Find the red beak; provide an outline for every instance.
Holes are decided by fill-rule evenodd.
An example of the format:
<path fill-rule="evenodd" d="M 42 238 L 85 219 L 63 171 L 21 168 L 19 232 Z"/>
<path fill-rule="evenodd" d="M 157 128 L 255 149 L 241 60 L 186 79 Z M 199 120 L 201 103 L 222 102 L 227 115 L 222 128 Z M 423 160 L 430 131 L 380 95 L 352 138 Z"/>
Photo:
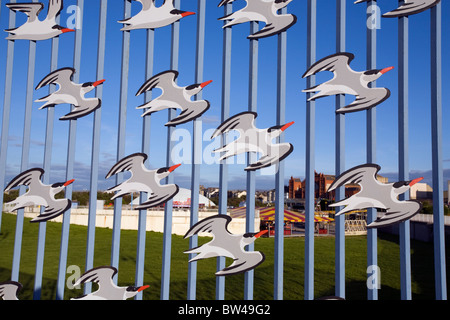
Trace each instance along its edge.
<path fill-rule="evenodd" d="M 60 30 L 62 31 L 60 32 L 64 33 L 71 32 L 75 32 L 75 30 L 74 29 L 64 28 Z"/>
<path fill-rule="evenodd" d="M 393 65 L 392 67 L 385 68 L 380 71 L 381 74 L 384 74 L 394 69 Z"/>
<path fill-rule="evenodd" d="M 137 292 L 143 291 L 144 290 L 148 288 L 150 286 L 148 285 L 144 285 L 146 286 L 142 286 L 138 288 Z"/>
<path fill-rule="evenodd" d="M 169 168 L 169 172 L 172 172 L 180 166 L 182 165 L 180 164 L 176 164 L 178 165 L 175 165 Z"/>
<path fill-rule="evenodd" d="M 260 237 L 266 233 L 268 232 L 268 230 L 264 230 L 262 231 L 261 231 L 254 236 L 255 238 L 259 238 Z"/>
<path fill-rule="evenodd" d="M 99 85 L 100 85 L 106 81 L 105 79 L 101 80 L 100 80 L 93 83 L 93 86 L 96 87 Z"/>
<path fill-rule="evenodd" d="M 213 80 L 209 80 L 209 81 L 204 82 L 200 84 L 200 87 L 203 88 L 210 84 L 212 81 Z"/>
<path fill-rule="evenodd" d="M 282 131 L 284 131 L 289 127 L 295 123 L 294 121 L 291 122 L 286 124 L 282 127 L 281 128 Z"/>
<path fill-rule="evenodd" d="M 420 181 L 424 179 L 425 178 L 422 177 L 415 179 L 410 182 L 409 185 L 411 187 Z"/>
<path fill-rule="evenodd" d="M 180 16 L 184 17 L 192 15 L 195 15 L 195 12 L 184 12 L 180 14 L 182 15 Z"/>
<path fill-rule="evenodd" d="M 71 180 L 70 180 L 64 183 L 64 187 L 65 187 L 71 184 L 76 180 L 73 179 Z"/>

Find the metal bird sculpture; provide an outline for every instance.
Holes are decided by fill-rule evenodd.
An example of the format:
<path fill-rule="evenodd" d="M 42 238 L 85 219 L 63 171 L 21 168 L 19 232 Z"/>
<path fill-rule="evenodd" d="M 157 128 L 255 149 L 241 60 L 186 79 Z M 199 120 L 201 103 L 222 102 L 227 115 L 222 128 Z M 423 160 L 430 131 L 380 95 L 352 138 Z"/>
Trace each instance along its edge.
<path fill-rule="evenodd" d="M 350 62 L 354 59 L 354 55 L 350 53 L 337 53 L 324 58 L 313 64 L 304 74 L 303 78 L 311 76 L 323 71 L 330 71 L 335 75 L 331 80 L 308 89 L 302 91 L 308 93 L 319 92 L 308 99 L 308 102 L 322 97 L 341 94 L 348 94 L 356 96 L 355 101 L 337 110 L 336 113 L 347 113 L 370 109 L 386 100 L 390 97 L 390 90 L 385 88 L 370 88 L 369 83 L 373 82 L 387 72 L 395 67 L 357 72 L 350 68 Z"/>
<path fill-rule="evenodd" d="M 63 7 L 63 0 L 49 0 L 48 13 L 44 20 L 39 20 L 38 16 L 44 7 L 44 4 L 40 3 L 9 3 L 5 5 L 14 12 L 18 11 L 26 14 L 28 17 L 27 21 L 19 27 L 5 30 L 10 35 L 5 39 L 10 40 L 29 40 L 36 41 L 50 39 L 65 33 L 76 31 L 72 29 L 62 27 L 56 23 L 56 18 L 60 13 Z"/>
<path fill-rule="evenodd" d="M 93 90 L 98 86 L 102 84 L 105 80 L 101 80 L 93 82 L 88 82 L 81 84 L 77 84 L 72 81 L 73 74 L 75 73 L 75 69 L 71 68 L 62 68 L 51 73 L 41 80 L 35 89 L 37 90 L 45 86 L 52 84 L 58 85 L 58 89 L 49 95 L 40 99 L 36 100 L 36 102 L 45 102 L 45 104 L 38 109 L 41 109 L 54 106 L 58 104 L 70 104 L 74 106 L 73 110 L 71 112 L 60 118 L 60 120 L 75 120 L 91 113 L 101 107 L 101 100 L 98 98 L 85 98 L 85 94 Z"/>
<path fill-rule="evenodd" d="M 117 269 L 111 266 L 100 266 L 92 269 L 86 272 L 75 282 L 74 286 L 77 286 L 86 283 L 92 282 L 98 284 L 98 290 L 83 296 L 70 299 L 73 300 L 126 300 L 135 296 L 140 292 L 148 288 L 148 285 L 136 287 L 134 286 L 130 286 L 124 287 L 118 286 L 114 283 L 113 278 L 117 273 Z"/>
<path fill-rule="evenodd" d="M 126 31 L 140 29 L 155 29 L 169 25 L 179 20 L 184 17 L 195 14 L 194 12 L 182 11 L 174 8 L 174 0 L 165 0 L 161 6 L 156 6 L 155 1 L 157 0 L 134 0 L 141 3 L 142 7 L 141 11 L 134 16 L 120 21 L 118 22 L 125 25 L 120 31 Z M 133 0 L 127 0 L 132 2 Z"/>
<path fill-rule="evenodd" d="M 258 238 L 267 232 L 267 229 L 258 233 L 249 233 L 241 235 L 235 235 L 230 233 L 227 228 L 232 218 L 226 215 L 216 215 L 204 219 L 191 227 L 183 238 L 188 238 L 203 232 L 208 232 L 212 234 L 214 238 L 209 242 L 202 245 L 202 246 L 190 249 L 184 252 L 188 254 L 198 254 L 188 262 L 190 262 L 202 259 L 221 256 L 229 257 L 233 259 L 233 263 L 220 271 L 216 272 L 216 276 L 224 276 L 241 273 L 254 269 L 264 261 L 265 257 L 263 253 L 257 251 L 253 252 L 246 251 L 245 247 L 252 243 Z"/>
<path fill-rule="evenodd" d="M 292 144 L 288 143 L 273 143 L 273 140 L 281 135 L 290 126 L 295 122 L 291 122 L 281 126 L 276 126 L 265 129 L 258 129 L 255 125 L 255 120 L 258 114 L 254 112 L 242 112 L 230 118 L 223 123 L 216 129 L 211 138 L 213 139 L 232 130 L 238 131 L 240 136 L 234 141 L 212 152 L 219 153 L 224 152 L 220 159 L 221 160 L 246 152 L 251 152 L 260 153 L 261 157 L 255 162 L 249 165 L 245 170 L 248 171 L 253 171 L 273 165 L 277 164 L 288 156 L 293 150 Z"/>
<path fill-rule="evenodd" d="M 383 15 L 383 17 L 390 18 L 403 17 L 415 14 L 420 13 L 429 9 L 437 5 L 441 0 L 404 0 L 404 4 L 400 5 L 397 9 L 391 11 Z M 366 2 L 370 0 L 358 0 L 354 2 L 356 4 Z"/>
<path fill-rule="evenodd" d="M 194 120 L 204 114 L 210 107 L 210 103 L 206 100 L 191 101 L 192 96 L 197 94 L 213 81 L 202 82 L 204 83 L 190 85 L 186 87 L 180 87 L 176 84 L 176 80 L 179 74 L 178 71 L 170 70 L 158 74 L 146 81 L 138 91 L 136 95 L 137 97 L 147 91 L 153 90 L 154 88 L 158 88 L 162 90 L 162 94 L 149 102 L 137 107 L 137 109 L 147 109 L 142 116 L 145 116 L 158 111 L 170 108 L 181 109 L 181 113 L 175 118 L 168 122 L 165 126 L 174 126 Z"/>
<path fill-rule="evenodd" d="M 148 170 L 143 163 L 147 160 L 147 155 L 143 153 L 135 153 L 124 158 L 112 167 L 106 176 L 106 180 L 113 175 L 126 171 L 131 172 L 131 177 L 127 180 L 107 190 L 109 192 L 118 192 L 111 198 L 113 200 L 118 197 L 134 192 L 146 192 L 148 195 L 148 200 L 135 207 L 136 210 L 142 209 L 146 209 L 165 203 L 174 197 L 179 192 L 179 188 L 176 184 L 161 185 L 159 181 L 163 179 L 180 166 L 179 164 L 171 167 L 163 168 L 156 170 Z"/>
<path fill-rule="evenodd" d="M 41 182 L 41 178 L 44 174 L 44 170 L 40 168 L 34 168 L 23 172 L 10 181 L 5 190 L 5 192 L 22 185 L 28 187 L 28 191 L 11 202 L 7 203 L 7 205 L 14 205 L 12 211 L 18 210 L 28 206 L 45 206 L 45 211 L 30 222 L 43 222 L 55 218 L 68 210 L 71 206 L 71 199 L 55 199 L 55 195 L 63 190 L 74 181 L 73 179 L 63 183 L 57 183 L 50 185 L 46 185 Z"/>
<path fill-rule="evenodd" d="M 246 0 L 246 6 L 239 10 L 221 18 L 218 20 L 232 20 L 223 26 L 223 28 L 229 27 L 238 24 L 254 21 L 259 21 L 265 23 L 265 26 L 260 30 L 248 37 L 248 39 L 258 39 L 271 36 L 285 31 L 295 24 L 297 20 L 296 16 L 292 14 L 278 14 L 277 11 L 287 6 L 292 0 Z M 220 7 L 227 4 L 233 3 L 236 0 L 221 0 L 218 6 Z"/>
<path fill-rule="evenodd" d="M 353 168 L 341 174 L 329 187 L 328 192 L 330 192 L 349 183 L 358 184 L 361 190 L 357 193 L 348 198 L 333 204 L 329 206 L 335 207 L 346 206 L 336 214 L 337 216 L 354 210 L 360 210 L 370 208 L 384 209 L 386 211 L 384 215 L 368 225 L 367 228 L 374 228 L 383 227 L 402 222 L 409 219 L 419 212 L 422 206 L 420 202 L 413 200 L 406 200 L 402 201 L 398 200 L 398 196 L 410 190 L 412 186 L 424 178 L 419 178 L 409 181 L 403 181 L 384 184 L 377 180 L 377 174 L 381 169 L 379 165 L 373 164 L 365 164 Z"/>
<path fill-rule="evenodd" d="M 0 298 L 3 300 L 19 300 L 17 296 L 17 294 L 23 287 L 21 283 L 14 281 L 8 281 L 0 283 Z"/>

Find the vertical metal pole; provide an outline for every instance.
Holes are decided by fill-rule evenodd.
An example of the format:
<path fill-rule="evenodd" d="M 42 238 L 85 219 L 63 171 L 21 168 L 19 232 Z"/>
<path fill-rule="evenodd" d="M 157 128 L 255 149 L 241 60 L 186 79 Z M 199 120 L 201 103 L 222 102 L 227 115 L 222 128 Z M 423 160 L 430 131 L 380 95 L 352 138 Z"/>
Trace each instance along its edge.
<path fill-rule="evenodd" d="M 142 286 L 144 281 L 145 244 L 146 236 L 146 232 L 147 210 L 145 209 L 139 211 L 138 236 L 137 248 L 136 271 L 135 282 L 136 286 Z M 154 30 L 150 29 L 147 29 L 147 40 L 146 63 L 145 62 L 146 68 L 145 76 L 147 80 L 152 76 L 153 72 L 154 44 Z M 149 115 L 143 118 L 142 145 L 142 152 L 148 155 L 150 152 L 150 124 L 151 116 Z M 142 192 L 140 194 L 140 204 L 148 200 L 148 193 Z M 151 92 L 146 92 L 144 98 L 144 103 L 151 101 Z M 141 290 L 135 297 L 136 300 L 142 300 L 143 293 Z M 146 162 L 149 162 L 148 158 Z"/>
<path fill-rule="evenodd" d="M 335 218 L 335 291 L 335 295 L 340 297 L 345 298 L 345 215 L 341 215 Z M 335 170 L 336 177 L 345 171 L 345 114 L 336 114 L 335 118 L 336 128 Z M 336 47 L 337 52 L 344 52 L 346 47 L 346 5 L 345 0 L 337 0 L 336 5 L 337 6 Z M 336 189 L 335 196 L 335 202 L 345 199 L 345 187 Z M 345 95 L 336 95 L 336 111 L 345 105 Z M 337 213 L 342 208 L 336 208 Z"/>
<path fill-rule="evenodd" d="M 198 222 L 199 197 L 200 189 L 200 168 L 202 161 L 202 121 L 200 118 L 193 121 L 193 134 L 192 175 L 191 183 L 190 226 L 192 226 Z M 198 7 L 197 34 L 195 83 L 203 83 L 204 54 L 206 9 L 206 0 L 198 0 Z M 196 294 L 196 284 L 197 262 L 195 261 L 188 264 L 188 283 L 187 300 L 195 300 Z M 198 246 L 198 236 L 194 236 L 189 239 L 189 248 L 193 248 Z M 202 100 L 202 94 L 201 92 L 195 96 L 195 100 Z M 189 259 L 193 258 L 194 254 L 190 254 Z"/>
<path fill-rule="evenodd" d="M 278 169 L 276 173 L 275 182 L 275 238 L 274 251 L 275 255 L 274 278 L 274 300 L 282 300 L 283 298 L 284 265 L 284 208 L 285 204 L 284 189 L 284 161 L 281 161 L 278 165 Z M 278 49 L 277 82 L 277 125 L 283 125 L 285 122 L 286 96 L 286 66 L 287 44 L 287 32 L 283 32 L 278 35 Z M 284 143 L 284 134 L 281 134 L 277 140 L 278 143 Z M 288 12 L 286 7 L 280 10 L 282 14 L 286 14 Z"/>
<path fill-rule="evenodd" d="M 120 161 L 124 156 L 125 149 L 126 119 L 127 96 L 128 92 L 128 81 L 129 61 L 130 31 L 123 31 L 122 38 L 122 57 L 120 91 L 119 114 L 118 132 L 117 151 L 117 161 Z M 118 269 L 119 260 L 120 242 L 121 217 L 122 213 L 122 198 L 121 197 L 114 199 L 114 210 L 113 231 L 112 240 L 111 263 L 112 266 Z M 124 19 L 131 17 L 131 3 L 128 1 L 124 1 Z M 123 180 L 123 173 L 116 174 L 116 184 L 120 184 Z M 114 280 L 117 281 L 117 275 Z"/>
<path fill-rule="evenodd" d="M 367 163 L 376 163 L 376 108 L 367 109 Z M 377 266 L 377 232 L 376 228 L 372 228 L 367 231 L 367 261 L 368 267 L 373 266 Z M 367 28 L 367 69 L 376 69 L 376 28 Z M 377 219 L 377 210 L 373 208 L 369 208 L 367 211 L 367 225 Z M 368 288 L 368 300 L 376 300 L 378 297 L 377 287 L 373 285 L 373 288 Z M 372 8 L 376 5 L 376 1 L 372 0 L 367 3 L 368 9 Z M 371 14 L 369 9 L 367 15 L 369 19 Z M 375 86 L 375 82 L 373 82 L 371 86 Z"/>
<path fill-rule="evenodd" d="M 445 239 L 443 203 L 443 171 L 442 148 L 442 3 L 439 3 L 431 9 L 431 101 L 432 155 L 433 193 L 433 221 L 434 247 L 436 300 L 447 300 L 446 272 L 445 249 Z"/>
<path fill-rule="evenodd" d="M 7 46 L 6 69 L 5 76 L 4 99 L 3 107 L 2 128 L 1 136 L 0 159 L 0 185 L 3 191 L 5 185 L 5 178 L 7 155 L 7 151 L 9 131 L 11 100 L 13 70 L 14 52 L 14 48 L 15 40 L 7 40 Z M 11 29 L 15 27 L 16 15 L 14 11 L 10 9 L 9 16 L 9 28 Z M 3 209 L 3 199 L 4 195 L 3 192 L 0 192 L 0 204 Z M 2 210 L 0 210 L 0 232 L 1 230 L 2 214 Z M 14 3 L 17 1 L 13 0 L 10 3 Z"/>
<path fill-rule="evenodd" d="M 249 70 L 249 96 L 248 100 L 249 102 L 248 111 L 257 112 L 257 95 L 258 61 L 258 40 L 250 40 L 250 48 L 249 53 L 250 57 Z M 247 186 L 246 209 L 246 232 L 250 233 L 254 232 L 255 210 L 255 199 L 256 185 L 255 177 L 256 175 L 254 171 L 247 171 Z M 253 300 L 253 291 L 254 269 L 245 273 L 244 299 L 249 300 Z M 250 22 L 250 35 L 258 31 L 258 22 Z M 257 158 L 255 153 L 248 153 L 247 158 L 247 163 L 249 164 L 255 162 Z M 248 251 L 254 251 L 254 243 L 247 246 Z"/>
<path fill-rule="evenodd" d="M 314 300 L 314 235 L 315 185 L 315 174 L 314 170 L 315 156 L 315 101 L 307 101 L 306 106 L 306 146 L 305 197 L 305 285 L 304 300 Z M 308 0 L 307 25 L 307 69 L 316 61 L 316 19 L 317 5 L 316 0 Z M 311 76 L 307 78 L 307 87 L 310 88 L 315 85 L 315 76 Z M 311 97 L 311 93 L 307 93 L 307 99 Z"/>
<path fill-rule="evenodd" d="M 230 99 L 231 77 L 231 60 L 232 38 L 232 27 L 227 27 L 223 29 L 223 50 L 222 73 L 222 93 L 221 116 L 221 122 L 225 121 L 229 118 L 230 112 Z M 227 182 L 228 178 L 228 168 L 226 160 L 220 161 L 219 170 L 220 170 L 219 177 L 219 214 L 227 215 L 227 206 L 228 186 Z M 216 277 L 216 300 L 224 300 L 225 294 L 225 277 Z M 217 257 L 217 272 L 225 267 L 225 257 Z M 224 15 L 226 16 L 232 13 L 232 4 L 226 4 L 224 7 Z M 222 138 L 222 145 L 226 145 L 226 137 L 225 134 Z M 224 20 L 224 24 L 228 23 Z"/>
<path fill-rule="evenodd" d="M 398 109 L 399 138 L 399 181 L 409 181 L 409 146 L 408 141 L 409 133 L 408 129 L 409 101 L 408 96 L 409 88 L 409 81 L 408 77 L 409 73 L 408 65 L 409 59 L 409 50 L 408 46 L 409 40 L 409 19 L 408 16 L 399 18 L 398 23 L 399 37 L 398 44 L 399 85 Z M 411 268 L 410 245 L 410 222 L 406 221 L 399 224 L 400 256 L 401 295 L 402 300 L 411 300 Z M 401 200 L 407 200 L 410 196 L 402 195 L 398 198 Z M 404 0 L 400 0 L 398 4 L 403 5 Z"/>
<path fill-rule="evenodd" d="M 60 255 L 59 264 L 57 284 L 56 295 L 56 300 L 62 300 L 64 296 L 65 280 L 69 238 L 70 218 L 71 208 L 64 213 L 63 217 L 61 241 Z M 77 120 L 69 120 L 69 135 L 66 170 L 66 180 L 73 179 L 76 139 Z M 74 70 L 78 71 L 74 74 L 73 81 L 79 83 L 80 74 L 81 58 L 82 28 L 76 30 L 75 37 Z M 83 25 L 84 0 L 78 0 L 77 5 L 80 11 L 80 26 Z M 72 194 L 73 185 L 66 186 L 65 197 L 71 200 Z"/>
<path fill-rule="evenodd" d="M 41 296 L 41 291 L 43 274 L 44 256 L 45 249 L 46 229 L 47 223 L 44 222 L 39 223 L 38 242 L 36 260 L 35 282 L 33 300 L 39 300 Z M 43 178 L 43 184 L 49 184 L 50 179 L 51 161 L 53 142 L 54 114 L 54 108 L 46 108 L 47 112 L 45 142 L 44 153 L 43 168 L 45 172 Z M 59 43 L 59 37 L 52 38 L 51 57 L 51 63 L 50 72 L 56 71 L 57 67 Z M 49 89 L 49 94 L 50 94 L 56 91 L 56 85 L 52 84 Z M 59 23 L 59 16 L 57 19 L 57 23 Z M 43 207 L 41 211 L 45 210 Z"/>
<path fill-rule="evenodd" d="M 90 180 L 89 206 L 88 229 L 86 255 L 86 260 L 85 271 L 89 270 L 93 268 L 95 237 L 95 231 L 97 207 L 98 175 L 99 158 L 100 148 L 101 113 L 101 108 L 97 108 L 94 112 L 93 136 L 92 141 L 91 165 Z M 104 75 L 105 47 L 106 35 L 107 2 L 107 0 L 102 0 L 100 5 L 98 43 L 96 80 L 102 79 Z M 96 97 L 102 100 L 103 92 L 103 86 L 98 86 L 96 89 Z M 92 283 L 86 283 L 84 287 L 84 293 L 86 294 L 91 293 Z"/>
<path fill-rule="evenodd" d="M 165 203 L 164 212 L 164 223 L 163 246 L 161 293 L 161 300 L 168 300 L 170 291 L 170 276 L 171 254 L 172 232 L 173 201 L 174 200 L 170 200 Z M 178 70 L 179 46 L 179 21 L 172 24 L 172 38 L 171 61 L 171 70 Z M 172 134 L 175 128 L 171 126 L 167 128 L 167 145 L 166 164 L 168 167 L 172 165 L 171 156 L 171 152 L 173 147 Z M 168 109 L 168 121 L 172 120 L 176 115 L 176 111 L 173 109 Z M 166 178 L 166 184 L 173 184 L 174 179 L 172 174 Z M 174 7 L 180 9 L 180 0 L 174 0 Z"/>
<path fill-rule="evenodd" d="M 31 133 L 31 119 L 33 99 L 35 66 L 36 50 L 36 41 L 29 41 L 29 51 L 26 92 L 26 97 L 24 121 L 23 140 L 22 144 L 21 167 L 21 172 L 28 170 Z M 11 279 L 14 281 L 18 281 L 20 265 L 20 261 L 22 245 L 23 228 L 24 220 L 24 209 L 19 209 L 17 212 L 16 228 L 15 237 L 13 258 L 12 273 Z M 19 191 L 19 195 L 25 194 L 27 188 L 24 186 L 20 186 Z"/>

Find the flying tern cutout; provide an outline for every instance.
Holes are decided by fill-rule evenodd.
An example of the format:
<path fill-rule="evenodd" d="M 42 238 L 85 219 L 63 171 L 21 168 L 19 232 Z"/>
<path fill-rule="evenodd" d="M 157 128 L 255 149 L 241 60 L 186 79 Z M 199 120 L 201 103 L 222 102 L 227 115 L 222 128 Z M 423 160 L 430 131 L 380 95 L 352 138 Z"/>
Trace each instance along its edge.
<path fill-rule="evenodd" d="M 337 110 L 336 113 L 347 113 L 370 109 L 378 105 L 386 100 L 390 97 L 390 90 L 386 88 L 370 88 L 369 83 L 373 82 L 395 67 L 390 67 L 382 69 L 377 69 L 360 72 L 354 71 L 350 66 L 351 61 L 354 59 L 354 55 L 350 53 L 337 53 L 324 58 L 313 64 L 305 73 L 302 77 L 305 78 L 316 74 L 323 71 L 331 71 L 335 76 L 330 80 L 316 86 L 303 90 L 303 92 L 312 93 L 318 92 L 307 100 L 310 101 L 315 100 L 322 97 L 341 94 L 348 94 L 356 97 L 352 103 Z"/>
<path fill-rule="evenodd" d="M 85 98 L 85 94 L 89 93 L 97 87 L 105 82 L 105 80 L 100 80 L 93 82 L 88 82 L 80 84 L 77 84 L 72 81 L 73 76 L 76 71 L 72 68 L 62 68 L 49 74 L 37 85 L 36 90 L 48 85 L 53 84 L 58 85 L 58 89 L 54 92 L 43 98 L 36 100 L 36 102 L 46 102 L 39 109 L 50 107 L 60 104 L 70 104 L 74 106 L 73 110 L 71 112 L 60 118 L 60 120 L 75 120 L 91 113 L 101 107 L 101 99 L 97 98 Z"/>
<path fill-rule="evenodd" d="M 333 207 L 346 206 L 336 214 L 337 216 L 354 210 L 361 210 L 369 208 L 375 208 L 387 210 L 384 215 L 368 225 L 367 228 L 374 228 L 383 227 L 402 222 L 409 219 L 419 212 L 422 206 L 420 202 L 412 200 L 398 200 L 399 195 L 409 191 L 412 186 L 424 178 L 419 178 L 409 181 L 403 181 L 384 184 L 377 180 L 377 174 L 381 169 L 379 165 L 373 164 L 365 164 L 353 168 L 341 174 L 330 186 L 327 192 L 330 192 L 338 188 L 350 183 L 359 185 L 361 189 L 359 192 L 348 198 L 331 205 Z"/>
<path fill-rule="evenodd" d="M 214 236 L 212 240 L 198 247 L 190 249 L 184 252 L 188 254 L 198 254 L 188 262 L 209 258 L 221 256 L 232 258 L 233 260 L 232 264 L 215 273 L 216 276 L 226 276 L 245 272 L 255 268 L 265 260 L 264 254 L 258 251 L 249 252 L 245 250 L 245 247 L 252 243 L 258 238 L 267 232 L 267 229 L 258 233 L 248 233 L 241 235 L 235 235 L 230 233 L 227 228 L 232 218 L 226 215 L 216 215 L 204 219 L 192 226 L 184 236 L 185 239 L 204 232 L 210 233 Z"/>
<path fill-rule="evenodd" d="M 23 287 L 21 283 L 14 281 L 8 281 L 0 283 L 0 299 L 5 300 L 19 300 L 17 296 L 18 292 L 22 290 Z"/>
<path fill-rule="evenodd" d="M 63 183 L 55 183 L 51 185 L 46 185 L 41 182 L 41 179 L 44 173 L 44 170 L 40 168 L 34 168 L 23 172 L 10 181 L 5 190 L 5 192 L 22 185 L 28 187 L 28 191 L 14 200 L 6 204 L 14 205 L 12 211 L 24 208 L 28 206 L 44 206 L 46 210 L 31 221 L 32 222 L 43 222 L 55 218 L 68 210 L 71 206 L 71 199 L 55 199 L 55 195 L 64 190 L 69 185 L 73 183 L 74 179 L 68 181 Z"/>
<path fill-rule="evenodd" d="M 390 18 L 403 17 L 423 12 L 437 5 L 441 0 L 405 0 L 403 5 L 401 5 L 396 9 L 389 12 L 383 15 L 383 17 Z M 354 2 L 356 4 L 366 2 L 370 0 L 358 0 Z"/>
<path fill-rule="evenodd" d="M 135 207 L 136 210 L 142 209 L 146 209 L 165 203 L 174 197 L 179 192 L 179 187 L 175 184 L 161 185 L 160 181 L 168 176 L 173 171 L 180 166 L 180 164 L 165 168 L 161 168 L 156 170 L 148 170 L 143 163 L 147 160 L 147 155 L 143 153 L 135 153 L 124 158 L 113 166 L 106 176 L 106 180 L 113 175 L 126 171 L 131 172 L 131 177 L 127 180 L 107 190 L 109 192 L 117 192 L 112 198 L 112 200 L 118 197 L 134 192 L 146 192 L 148 195 L 148 200 Z"/>
<path fill-rule="evenodd" d="M 246 6 L 239 10 L 221 18 L 218 20 L 232 20 L 223 26 L 223 28 L 229 27 L 233 25 L 254 21 L 264 22 L 265 24 L 264 28 L 249 36 L 248 39 L 258 39 L 271 36 L 285 31 L 295 24 L 297 20 L 296 16 L 292 14 L 278 14 L 277 11 L 287 6 L 292 0 L 246 0 Z M 233 3 L 236 0 L 222 0 L 218 6 L 220 7 L 227 4 Z"/>
<path fill-rule="evenodd" d="M 92 269 L 84 273 L 73 285 L 76 286 L 86 283 L 92 282 L 98 284 L 98 290 L 83 296 L 77 298 L 73 298 L 70 300 L 126 300 L 135 296 L 140 292 L 148 288 L 148 285 L 136 287 L 137 286 L 129 286 L 125 287 L 116 285 L 113 280 L 113 277 L 118 273 L 117 269 L 111 266 L 100 266 Z"/>
<path fill-rule="evenodd" d="M 120 31 L 126 31 L 140 29 L 155 29 L 169 25 L 187 16 L 194 15 L 194 12 L 182 11 L 174 8 L 174 0 L 165 0 L 161 6 L 156 6 L 155 1 L 157 0 L 133 0 L 141 3 L 142 7 L 141 11 L 134 16 L 120 21 L 118 22 L 125 25 Z"/>
<path fill-rule="evenodd" d="M 261 154 L 260 159 L 250 165 L 244 170 L 249 171 L 253 171 L 277 164 L 288 156 L 293 150 L 293 145 L 289 143 L 274 143 L 273 140 L 281 135 L 290 126 L 295 122 L 291 122 L 284 125 L 276 126 L 265 129 L 258 129 L 255 125 L 255 120 L 258 114 L 254 112 L 242 112 L 230 118 L 223 123 L 216 129 L 211 138 L 212 139 L 229 132 L 233 130 L 239 132 L 239 137 L 234 141 L 220 148 L 212 151 L 216 153 L 225 153 L 220 157 L 220 161 L 239 154 L 247 152 L 253 152 Z"/>
<path fill-rule="evenodd" d="M 170 108 L 181 109 L 181 113 L 175 118 L 168 122 L 165 126 L 174 126 L 191 121 L 203 115 L 210 107 L 210 103 L 206 100 L 191 101 L 191 98 L 199 93 L 205 87 L 212 82 L 212 80 L 197 84 L 190 85 L 185 87 L 181 87 L 176 84 L 176 80 L 179 74 L 177 71 L 169 70 L 158 74 L 146 81 L 137 92 L 136 97 L 155 88 L 158 88 L 162 90 L 162 94 L 149 102 L 137 107 L 137 109 L 148 109 L 141 116 L 145 116 L 158 111 Z"/>
<path fill-rule="evenodd" d="M 44 9 L 44 4 L 40 3 L 9 3 L 5 5 L 14 12 L 18 11 L 26 14 L 28 17 L 27 21 L 19 27 L 5 30 L 10 35 L 5 39 L 12 40 L 30 40 L 34 41 L 45 40 L 55 37 L 68 32 L 73 32 L 76 30 L 62 27 L 56 23 L 56 18 L 60 13 L 63 7 L 63 0 L 49 0 L 48 13 L 44 20 L 39 20 L 38 15 Z"/>

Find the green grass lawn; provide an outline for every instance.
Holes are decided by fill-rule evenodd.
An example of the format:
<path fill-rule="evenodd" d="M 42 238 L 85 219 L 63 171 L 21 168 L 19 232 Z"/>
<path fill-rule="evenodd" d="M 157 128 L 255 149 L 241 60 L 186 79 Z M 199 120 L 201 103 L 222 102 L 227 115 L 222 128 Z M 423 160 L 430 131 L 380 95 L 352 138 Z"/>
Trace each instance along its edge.
<path fill-rule="evenodd" d="M 378 260 L 381 273 L 381 290 L 379 290 L 379 300 L 393 300 L 400 299 L 400 276 L 399 247 L 396 236 L 379 234 L 378 247 Z M 346 299 L 363 300 L 367 299 L 366 276 L 366 237 L 362 236 L 346 237 Z M 412 285 L 413 299 L 434 299 L 433 244 L 416 241 L 411 241 Z M 284 238 L 284 288 L 283 299 L 288 300 L 302 300 L 304 289 L 304 238 Z M 334 295 L 334 237 L 316 237 L 314 242 L 315 254 L 315 297 Z M 41 300 L 50 300 L 55 299 L 61 236 L 61 223 L 47 222 L 43 283 Z M 24 286 L 18 297 L 23 300 L 32 299 L 33 292 L 38 232 L 39 226 L 25 218 L 19 280 Z M 163 238 L 161 233 L 147 232 L 144 283 L 151 286 L 144 291 L 144 299 L 155 300 L 160 298 L 161 273 Z M 266 259 L 255 271 L 255 283 L 254 300 L 273 300 L 274 266 L 274 238 L 260 238 L 255 243 L 255 249 L 264 252 Z M 179 300 L 186 299 L 188 266 L 188 256 L 182 252 L 188 249 L 188 240 L 174 234 L 172 241 L 170 299 Z M 118 280 L 120 285 L 134 285 L 135 261 L 137 246 L 137 231 L 121 230 L 120 259 Z M 2 225 L 0 236 L 0 282 L 10 280 L 16 220 L 16 215 L 3 214 Z M 198 261 L 197 288 L 197 299 L 202 300 L 215 299 L 215 280 L 216 258 Z M 70 230 L 67 266 L 78 265 L 84 272 L 87 234 L 87 227 L 71 225 Z M 94 266 L 110 265 L 112 233 L 112 229 L 96 228 Z M 225 296 L 227 300 L 244 299 L 244 275 L 235 275 L 225 278 L 226 290 Z M 65 289 L 65 299 L 69 299 L 83 294 L 82 290 L 71 290 Z M 199 238 L 199 244 L 207 242 L 209 238 Z"/>

